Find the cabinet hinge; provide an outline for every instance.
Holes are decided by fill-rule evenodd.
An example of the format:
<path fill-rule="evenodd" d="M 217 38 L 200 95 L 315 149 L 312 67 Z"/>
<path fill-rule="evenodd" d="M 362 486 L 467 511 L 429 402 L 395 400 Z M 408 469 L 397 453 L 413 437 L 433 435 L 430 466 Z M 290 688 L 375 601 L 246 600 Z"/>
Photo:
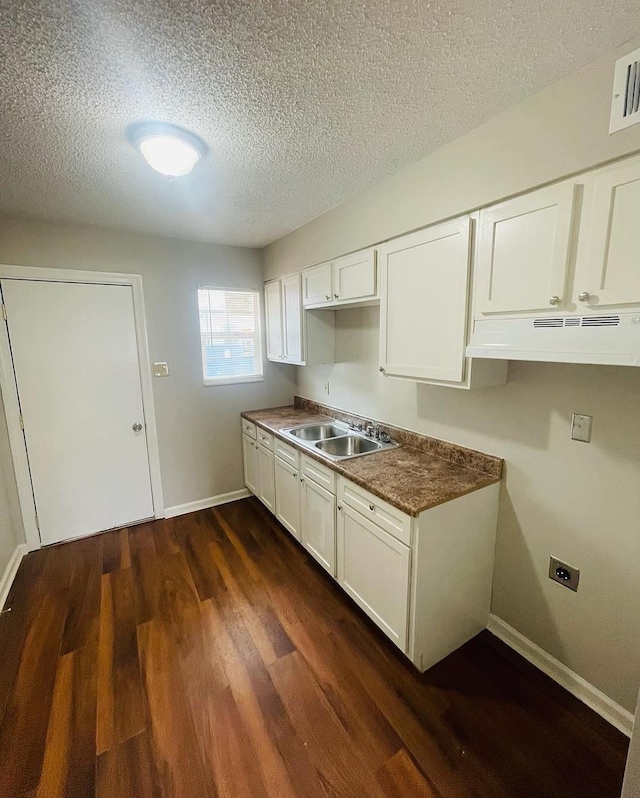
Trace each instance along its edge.
<path fill-rule="evenodd" d="M 35 514 L 35 522 L 38 532 L 39 533 L 40 533 L 40 529 L 39 520 L 37 512 Z"/>
<path fill-rule="evenodd" d="M 5 304 L 2 304 L 2 316 L 5 321 L 7 320 L 7 315 L 6 308 Z"/>
<path fill-rule="evenodd" d="M 20 428 L 24 431 L 24 422 L 22 414 L 20 414 L 19 419 Z"/>

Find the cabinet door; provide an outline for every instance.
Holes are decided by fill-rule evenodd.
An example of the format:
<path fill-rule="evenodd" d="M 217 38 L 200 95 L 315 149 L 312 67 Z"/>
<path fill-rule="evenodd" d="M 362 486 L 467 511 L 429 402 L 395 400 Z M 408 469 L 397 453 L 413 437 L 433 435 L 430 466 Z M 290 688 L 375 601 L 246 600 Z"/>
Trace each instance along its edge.
<path fill-rule="evenodd" d="M 332 301 L 332 263 L 328 262 L 305 270 L 302 274 L 303 298 L 303 304 L 305 307 L 310 306 L 325 305 Z"/>
<path fill-rule="evenodd" d="M 481 211 L 477 256 L 477 311 L 483 314 L 501 312 L 535 311 L 560 308 L 567 304 L 566 287 L 570 258 L 575 199 L 575 185 L 571 182 L 548 187 Z"/>
<path fill-rule="evenodd" d="M 470 258 L 470 241 L 471 219 L 464 217 L 383 244 L 378 253 L 381 272 L 381 299 L 380 350 L 381 368 L 387 375 L 417 379 L 430 379 L 461 382 L 464 376 Z"/>
<path fill-rule="evenodd" d="M 305 547 L 312 555 L 331 575 L 335 577 L 335 549 L 336 543 L 335 496 L 327 490 L 306 478 L 302 481 L 302 512 L 301 541 Z"/>
<path fill-rule="evenodd" d="M 375 524 L 346 505 L 341 505 L 338 515 L 338 582 L 349 595 L 404 653 L 407 649 L 408 618 L 411 554 L 411 549 L 387 533 Z"/>
<path fill-rule="evenodd" d="M 284 354 L 286 362 L 295 363 L 300 363 L 304 362 L 303 345 L 303 314 L 301 294 L 301 274 L 295 274 L 282 278 L 283 327 L 284 335 Z"/>
<path fill-rule="evenodd" d="M 604 305 L 640 304 L 640 158 L 634 158 L 630 162 L 606 172 L 595 178 L 591 216 L 588 231 L 588 247 L 585 264 L 578 263 L 575 285 L 576 300 L 579 307 L 583 305 L 595 307 Z"/>
<path fill-rule="evenodd" d="M 377 297 L 376 272 L 376 250 L 370 249 L 340 258 L 333 263 L 333 280 L 334 300 L 342 302 L 371 299 Z"/>
<path fill-rule="evenodd" d="M 259 489 L 257 451 L 257 445 L 255 441 L 247 435 L 243 433 L 242 437 L 243 455 L 244 483 L 246 486 L 254 495 L 258 495 Z"/>
<path fill-rule="evenodd" d="M 275 513 L 275 485 L 274 462 L 274 456 L 273 452 L 261 446 L 256 446 L 257 454 L 259 491 L 258 496 L 260 499 L 271 512 Z"/>
<path fill-rule="evenodd" d="M 284 349 L 283 321 L 281 283 L 280 279 L 265 284 L 264 292 L 265 294 L 265 310 L 267 357 L 270 360 L 282 360 L 285 354 Z"/>
<path fill-rule="evenodd" d="M 275 457 L 275 483 L 276 505 L 276 516 L 283 525 L 296 539 L 301 540 L 301 501 L 300 490 L 301 486 L 298 469 L 277 457 Z"/>

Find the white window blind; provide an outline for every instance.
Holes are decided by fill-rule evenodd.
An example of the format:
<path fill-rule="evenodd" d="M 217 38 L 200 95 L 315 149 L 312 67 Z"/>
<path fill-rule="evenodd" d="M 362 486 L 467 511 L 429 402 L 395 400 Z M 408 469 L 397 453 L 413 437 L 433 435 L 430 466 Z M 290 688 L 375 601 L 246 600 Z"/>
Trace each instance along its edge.
<path fill-rule="evenodd" d="M 199 319 L 204 383 L 208 385 L 257 381 L 262 379 L 263 372 L 259 292 L 228 289 L 218 289 L 202 287 L 198 289 Z"/>

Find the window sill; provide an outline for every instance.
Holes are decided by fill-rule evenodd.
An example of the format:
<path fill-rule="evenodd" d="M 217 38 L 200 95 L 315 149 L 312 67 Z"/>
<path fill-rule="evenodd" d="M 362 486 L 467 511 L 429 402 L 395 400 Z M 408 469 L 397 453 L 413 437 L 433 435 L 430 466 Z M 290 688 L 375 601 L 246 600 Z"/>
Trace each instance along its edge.
<path fill-rule="evenodd" d="M 261 382 L 265 380 L 263 375 L 252 375 L 250 376 L 235 376 L 209 379 L 205 379 L 203 383 L 205 387 L 212 387 L 222 385 L 240 384 Z"/>

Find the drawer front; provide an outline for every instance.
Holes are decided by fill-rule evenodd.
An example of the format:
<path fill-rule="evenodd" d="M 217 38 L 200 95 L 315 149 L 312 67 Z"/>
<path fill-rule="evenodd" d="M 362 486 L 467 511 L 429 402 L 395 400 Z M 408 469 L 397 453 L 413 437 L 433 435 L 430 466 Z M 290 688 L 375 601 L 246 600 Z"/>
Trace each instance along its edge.
<path fill-rule="evenodd" d="M 310 479 L 333 494 L 335 495 L 336 491 L 336 474 L 330 469 L 322 465 L 315 460 L 302 454 L 302 462 L 301 469 L 303 477 Z"/>
<path fill-rule="evenodd" d="M 257 430 L 257 437 L 258 443 L 266 449 L 273 450 L 273 436 L 269 433 L 259 428 Z"/>
<path fill-rule="evenodd" d="M 412 518 L 398 509 L 344 478 L 340 477 L 338 487 L 338 501 L 361 513 L 387 532 L 406 545 L 412 546 L 411 532 L 412 528 Z"/>
<path fill-rule="evenodd" d="M 241 420 L 242 424 L 242 430 L 244 434 L 248 435 L 251 439 L 256 439 L 256 428 L 255 424 L 251 422 L 246 419 L 242 418 Z"/>
<path fill-rule="evenodd" d="M 300 451 L 276 438 L 274 439 L 275 453 L 277 457 L 295 468 L 299 468 L 300 458 Z"/>

